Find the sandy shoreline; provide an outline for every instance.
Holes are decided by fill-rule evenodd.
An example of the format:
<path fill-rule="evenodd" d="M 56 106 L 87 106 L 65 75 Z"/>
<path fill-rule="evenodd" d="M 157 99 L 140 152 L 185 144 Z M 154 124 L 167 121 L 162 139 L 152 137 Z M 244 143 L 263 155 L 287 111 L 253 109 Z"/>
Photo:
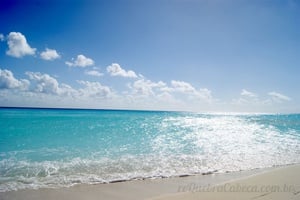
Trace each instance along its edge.
<path fill-rule="evenodd" d="M 300 165 L 292 165 L 290 166 L 279 167 L 262 170 L 255 170 L 232 173 L 224 174 L 201 175 L 185 177 L 172 178 L 149 180 L 141 180 L 124 182 L 109 184 L 85 185 L 79 185 L 69 188 L 49 189 L 27 190 L 23 190 L 0 193 L 0 200 L 9 200 L 13 199 L 18 200 L 35 200 L 40 199 L 47 200 L 54 199 L 75 200 L 79 199 L 96 200 L 104 199 L 108 200 L 123 199 L 127 200 L 144 199 L 158 199 L 162 200 L 177 199 L 185 199 L 189 200 L 194 199 L 260 199 L 300 199 Z"/>

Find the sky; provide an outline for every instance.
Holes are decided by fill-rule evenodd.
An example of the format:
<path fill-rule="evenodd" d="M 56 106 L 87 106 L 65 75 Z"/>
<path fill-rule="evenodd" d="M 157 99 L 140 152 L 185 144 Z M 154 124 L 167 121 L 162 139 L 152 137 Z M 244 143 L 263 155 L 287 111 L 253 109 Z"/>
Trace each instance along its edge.
<path fill-rule="evenodd" d="M 144 0 L 51 0 L 0 0 L 0 106 L 25 107 L 54 107 L 112 109 L 165 110 L 205 112 L 225 112 L 300 113 L 300 2 L 296 0 Z"/>

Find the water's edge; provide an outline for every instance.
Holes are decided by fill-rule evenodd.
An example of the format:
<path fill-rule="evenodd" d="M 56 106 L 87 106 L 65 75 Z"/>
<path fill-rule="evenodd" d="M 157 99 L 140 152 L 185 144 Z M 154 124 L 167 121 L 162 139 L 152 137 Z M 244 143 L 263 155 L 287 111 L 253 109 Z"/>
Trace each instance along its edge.
<path fill-rule="evenodd" d="M 0 191 L 3 192 L 12 190 L 60 187 L 66 187 L 81 184 L 115 183 L 136 180 L 144 180 L 161 179 L 175 177 L 186 177 L 198 175 L 211 175 L 269 167 L 294 163 L 300 163 L 300 115 L 221 115 L 175 112 L 139 111 L 56 109 L 13 109 L 0 109 Z"/>

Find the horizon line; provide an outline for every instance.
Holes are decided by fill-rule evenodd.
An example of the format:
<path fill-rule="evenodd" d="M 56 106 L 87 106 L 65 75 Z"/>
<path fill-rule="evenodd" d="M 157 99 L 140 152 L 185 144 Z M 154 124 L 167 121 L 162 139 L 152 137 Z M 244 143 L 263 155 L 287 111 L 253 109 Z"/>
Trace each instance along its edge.
<path fill-rule="evenodd" d="M 74 107 L 47 107 L 21 106 L 0 106 L 0 109 L 33 109 L 40 110 L 38 109 L 51 110 L 81 110 L 100 111 L 126 111 L 145 112 L 173 112 L 192 113 L 198 114 L 217 115 L 295 115 L 300 114 L 300 113 L 277 113 L 257 112 L 236 112 L 232 111 L 222 112 L 213 111 L 209 112 L 205 112 L 187 111 L 181 110 L 183 111 L 177 110 L 160 110 L 140 109 L 135 109 L 123 108 L 125 109 L 119 108 L 94 108 Z"/>

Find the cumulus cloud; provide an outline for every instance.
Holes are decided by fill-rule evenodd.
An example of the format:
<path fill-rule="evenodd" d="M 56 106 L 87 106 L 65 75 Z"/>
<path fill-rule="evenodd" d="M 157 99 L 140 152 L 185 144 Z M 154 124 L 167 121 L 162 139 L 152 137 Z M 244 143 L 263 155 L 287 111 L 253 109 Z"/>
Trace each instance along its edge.
<path fill-rule="evenodd" d="M 292 99 L 289 97 L 284 95 L 277 92 L 270 92 L 267 94 L 271 96 L 273 100 L 278 101 L 289 101 Z"/>
<path fill-rule="evenodd" d="M 149 98 L 153 104 L 157 103 L 162 105 L 163 104 L 169 107 L 172 105 L 166 105 L 167 101 L 168 102 L 174 105 L 189 106 L 189 104 L 196 105 L 198 106 L 204 102 L 211 103 L 216 100 L 212 97 L 212 93 L 209 89 L 205 88 L 196 89 L 189 83 L 182 81 L 171 81 L 171 86 L 162 81 L 155 82 L 150 80 L 144 79 L 139 79 L 128 85 L 132 92 L 132 95 L 128 95 L 132 98 L 132 102 L 141 100 L 149 102 Z"/>
<path fill-rule="evenodd" d="M 78 94 L 78 91 L 77 90 L 73 88 L 69 85 L 63 83 L 59 84 L 58 92 L 59 90 L 58 94 L 65 97 L 66 96 L 71 96 L 76 98 Z"/>
<path fill-rule="evenodd" d="M 270 92 L 264 95 L 260 95 L 260 97 L 256 94 L 248 91 L 246 90 L 242 90 L 240 97 L 236 99 L 232 99 L 232 103 L 230 103 L 234 106 L 233 109 L 238 109 L 239 111 L 256 112 L 281 112 L 281 109 L 284 109 L 285 106 L 288 106 L 288 104 L 284 105 L 283 103 L 285 103 L 292 100 L 291 99 L 291 98 L 277 92 Z M 283 107 L 279 106 L 282 105 Z"/>
<path fill-rule="evenodd" d="M 95 98 L 103 98 L 112 97 L 115 93 L 107 86 L 105 86 L 98 82 L 78 81 L 83 87 L 76 89 L 68 85 L 63 83 L 59 83 L 56 79 L 48 74 L 43 74 L 39 72 L 26 72 L 25 74 L 28 76 L 29 80 L 25 80 L 23 79 L 19 80 L 14 77 L 12 72 L 8 70 L 0 70 L 0 90 L 7 89 L 21 91 L 25 92 L 21 95 L 32 95 L 36 98 L 42 98 L 46 97 L 45 95 L 50 98 L 55 97 L 70 97 L 74 99 L 81 100 L 85 100 L 90 97 Z"/>
<path fill-rule="evenodd" d="M 40 93 L 57 96 L 68 96 L 77 97 L 78 95 L 78 91 L 70 86 L 66 84 L 62 83 L 61 84 L 53 77 L 47 74 L 43 74 L 39 72 L 26 72 L 27 77 L 28 76 L 31 81 L 31 92 L 38 93 Z"/>
<path fill-rule="evenodd" d="M 24 79 L 18 80 L 16 79 L 11 71 L 4 69 L 5 70 L 0 69 L 0 89 L 17 89 L 26 90 L 30 84 L 28 80 Z"/>
<path fill-rule="evenodd" d="M 185 93 L 194 93 L 196 90 L 191 84 L 183 81 L 178 81 L 172 80 L 171 83 L 172 87 L 173 86 L 175 90 Z"/>
<path fill-rule="evenodd" d="M 41 55 L 41 58 L 45 60 L 49 60 L 49 61 L 57 59 L 61 57 L 57 52 L 56 50 L 47 48 L 46 47 L 45 51 L 41 52 L 40 57 Z"/>
<path fill-rule="evenodd" d="M 86 76 L 87 75 L 99 77 L 103 76 L 103 73 L 100 72 L 96 70 L 88 70 L 90 71 L 85 71 Z"/>
<path fill-rule="evenodd" d="M 0 33 L 0 41 L 4 41 L 5 39 L 4 35 Z"/>
<path fill-rule="evenodd" d="M 178 81 L 172 80 L 171 83 L 172 87 L 173 85 L 173 90 L 176 91 L 190 95 L 192 97 L 199 99 L 201 99 L 207 102 L 211 102 L 213 99 L 211 92 L 212 93 L 209 89 L 205 88 L 201 88 L 198 90 L 194 88 L 191 84 L 183 81 Z"/>
<path fill-rule="evenodd" d="M 93 97 L 98 97 L 102 98 L 109 97 L 114 94 L 108 86 L 105 86 L 98 82 L 83 81 L 79 81 L 77 82 L 84 86 L 84 88 L 79 90 L 79 91 L 82 96 Z"/>
<path fill-rule="evenodd" d="M 138 77 L 134 71 L 130 70 L 126 71 L 127 70 L 122 69 L 120 65 L 116 63 L 113 63 L 113 64 L 107 67 L 107 72 L 112 76 L 118 76 L 130 78 L 136 78 Z"/>
<path fill-rule="evenodd" d="M 78 55 L 76 59 L 72 59 L 72 62 L 67 61 L 66 63 L 65 61 L 65 64 L 71 67 L 86 67 L 94 65 L 94 61 L 90 58 L 88 58 L 85 56 L 81 54 L 79 55 Z"/>
<path fill-rule="evenodd" d="M 157 82 L 153 82 L 149 80 L 141 79 L 136 81 L 135 81 L 132 86 L 132 88 L 134 92 L 134 94 L 137 94 L 147 96 L 155 95 L 154 89 L 157 88 L 162 88 L 166 87 L 166 85 L 165 83 L 161 81 Z"/>
<path fill-rule="evenodd" d="M 36 48 L 31 48 L 27 42 L 26 38 L 25 37 L 22 33 L 18 32 L 10 32 L 7 38 L 8 49 L 6 52 L 7 55 L 14 57 L 20 58 L 27 55 L 35 55 Z"/>
<path fill-rule="evenodd" d="M 58 81 L 54 78 L 47 74 L 42 74 L 38 72 L 26 72 L 26 74 L 29 78 L 31 80 L 35 82 L 34 90 L 37 92 L 51 94 L 58 94 L 59 92 L 59 85 Z"/>
<path fill-rule="evenodd" d="M 241 97 L 242 96 L 253 98 L 257 97 L 257 95 L 255 93 L 248 91 L 245 89 L 243 89 L 241 93 Z"/>
<path fill-rule="evenodd" d="M 206 88 L 201 88 L 196 92 L 198 93 L 196 93 L 198 97 L 204 100 L 209 101 L 209 102 L 213 100 L 212 94 L 211 90 L 210 90 Z"/>

